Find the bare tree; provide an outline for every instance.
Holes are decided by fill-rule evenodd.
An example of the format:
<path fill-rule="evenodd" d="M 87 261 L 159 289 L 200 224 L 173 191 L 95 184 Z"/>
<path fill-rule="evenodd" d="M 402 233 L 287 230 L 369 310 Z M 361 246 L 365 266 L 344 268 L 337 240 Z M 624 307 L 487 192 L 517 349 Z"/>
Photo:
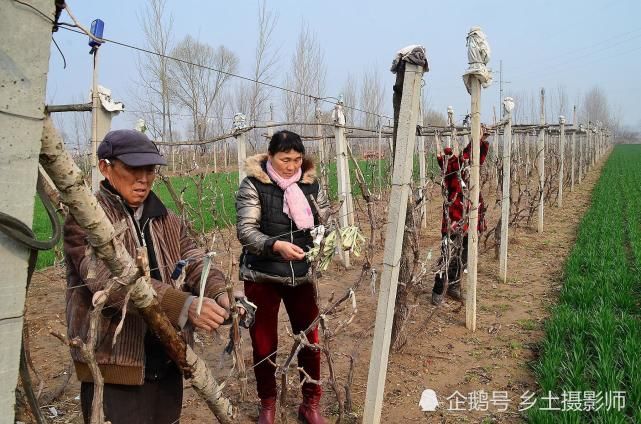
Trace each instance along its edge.
<path fill-rule="evenodd" d="M 558 108 L 552 113 L 556 112 L 557 115 L 567 116 L 569 110 L 568 105 L 569 102 L 567 92 L 566 86 L 561 84 L 557 86 L 555 102 L 558 102 Z"/>
<path fill-rule="evenodd" d="M 266 8 L 266 1 L 259 2 L 258 25 L 259 33 L 255 53 L 254 71 L 253 76 L 255 81 L 252 86 L 249 111 L 250 121 L 255 121 L 261 118 L 263 113 L 267 111 L 269 97 L 265 86 L 259 83 L 272 81 L 277 63 L 278 51 L 272 48 L 273 33 L 278 21 L 278 17 Z"/>
<path fill-rule="evenodd" d="M 166 141 L 172 141 L 172 125 L 171 102 L 169 84 L 168 61 L 166 57 L 169 53 L 172 40 L 173 16 L 165 14 L 166 0 L 147 0 L 146 8 L 139 18 L 145 38 L 145 47 L 158 54 L 154 55 L 146 54 L 138 57 L 138 80 L 135 85 L 141 88 L 137 98 L 138 107 L 153 137 Z"/>
<path fill-rule="evenodd" d="M 266 8 L 266 1 L 260 1 L 258 11 L 258 38 L 255 50 L 253 72 L 253 82 L 240 81 L 236 88 L 235 104 L 235 111 L 245 113 L 249 122 L 254 123 L 264 119 L 269 113 L 268 106 L 270 98 L 267 88 L 262 82 L 273 82 L 274 72 L 277 65 L 278 51 L 273 48 L 273 35 L 278 19 L 274 13 Z M 257 132 L 252 131 L 248 141 L 254 150 L 260 136 Z"/>
<path fill-rule="evenodd" d="M 191 131 L 195 139 L 204 140 L 212 133 L 210 120 L 215 101 L 221 94 L 226 83 L 230 77 L 230 73 L 235 72 L 238 64 L 238 58 L 234 53 L 223 46 L 215 48 L 205 43 L 200 42 L 187 35 L 183 40 L 178 43 L 172 51 L 172 55 L 182 61 L 171 61 L 169 68 L 169 73 L 171 77 L 171 91 L 177 103 L 189 112 L 191 119 Z"/>
<path fill-rule="evenodd" d="M 426 110 L 424 110 L 423 115 L 424 124 L 426 125 L 443 126 L 447 126 L 447 120 L 446 116 L 442 113 L 426 106 Z"/>
<path fill-rule="evenodd" d="M 363 127 L 370 128 L 376 128 L 379 120 L 382 113 L 383 103 L 385 96 L 385 88 L 380 79 L 376 68 L 372 67 L 365 71 L 363 77 L 363 82 L 361 86 L 360 108 L 371 113 L 364 113 L 362 117 L 361 124 Z"/>
<path fill-rule="evenodd" d="M 347 77 L 342 89 L 342 94 L 344 103 L 347 107 L 343 109 L 347 125 L 353 125 L 357 122 L 357 112 L 351 108 L 354 107 L 358 104 L 357 101 L 357 96 L 358 84 L 353 74 L 349 73 L 348 72 Z"/>
<path fill-rule="evenodd" d="M 310 121 L 314 115 L 314 98 L 297 93 L 302 93 L 314 96 L 322 96 L 325 90 L 326 78 L 326 68 L 324 60 L 324 55 L 314 33 L 304 22 L 298 37 L 296 49 L 292 58 L 291 67 L 285 78 L 285 87 L 295 92 L 285 92 L 285 113 L 287 121 Z"/>
<path fill-rule="evenodd" d="M 594 122 L 599 121 L 609 126 L 613 123 L 613 118 L 611 114 L 606 95 L 600 87 L 596 86 L 587 92 L 583 99 L 580 111 L 580 116 L 582 121 L 590 121 Z"/>

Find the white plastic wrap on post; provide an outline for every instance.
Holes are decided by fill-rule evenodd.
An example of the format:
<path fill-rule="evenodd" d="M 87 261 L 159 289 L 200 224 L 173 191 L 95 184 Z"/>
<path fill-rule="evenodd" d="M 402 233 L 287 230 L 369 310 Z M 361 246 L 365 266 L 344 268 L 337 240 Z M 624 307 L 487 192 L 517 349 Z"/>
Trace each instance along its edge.
<path fill-rule="evenodd" d="M 144 119 L 138 119 L 135 124 L 134 127 L 135 130 L 140 132 L 145 133 L 147 129 L 146 123 Z"/>
<path fill-rule="evenodd" d="M 505 98 L 503 101 L 504 112 L 507 114 L 509 114 L 513 111 L 515 104 L 513 98 L 509 97 L 505 97 Z"/>
<path fill-rule="evenodd" d="M 98 85 L 98 89 L 97 90 L 99 99 L 102 106 L 106 111 L 118 113 L 119 112 L 124 111 L 125 107 L 122 102 L 114 101 L 111 96 L 111 90 L 102 86 Z"/>
<path fill-rule="evenodd" d="M 491 50 L 485 35 L 480 27 L 471 27 L 466 39 L 468 50 L 468 62 L 469 66 L 463 77 L 468 93 L 471 93 L 471 77 L 474 76 L 478 78 L 483 88 L 487 88 L 491 84 L 492 80 L 491 72 L 486 66 L 490 59 Z"/>
<path fill-rule="evenodd" d="M 332 111 L 331 116 L 332 122 L 337 126 L 344 126 L 346 123 L 346 119 L 342 109 L 342 102 L 338 102 Z"/>

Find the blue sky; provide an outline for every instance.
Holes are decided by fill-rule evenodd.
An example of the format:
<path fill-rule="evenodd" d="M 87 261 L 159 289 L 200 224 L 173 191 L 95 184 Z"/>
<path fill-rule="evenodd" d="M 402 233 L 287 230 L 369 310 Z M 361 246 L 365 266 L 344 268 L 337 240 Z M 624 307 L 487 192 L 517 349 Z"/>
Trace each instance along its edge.
<path fill-rule="evenodd" d="M 388 70 L 394 53 L 407 44 L 421 44 L 427 48 L 430 70 L 425 76 L 430 106 L 444 113 L 448 105 L 452 105 L 459 119 L 469 109 L 469 98 L 460 77 L 467 66 L 465 37 L 470 26 L 479 25 L 486 32 L 492 51 L 491 68 L 497 72 L 502 59 L 506 94 L 526 92 L 533 96 L 543 86 L 550 94 L 564 86 L 571 105 L 593 86 L 600 86 L 607 96 L 612 110 L 619 113 L 623 125 L 641 127 L 641 111 L 636 102 L 641 96 L 641 0 L 590 1 L 564 0 L 501 1 L 497 0 L 475 1 L 333 1 L 282 0 L 267 2 L 267 7 L 278 15 L 278 25 L 275 31 L 275 45 L 280 51 L 280 62 L 275 83 L 281 84 L 303 22 L 311 28 L 324 52 L 327 69 L 327 92 L 322 95 L 338 96 L 349 72 L 357 76 L 373 66 L 386 85 L 389 99 L 394 77 Z M 240 59 L 239 74 L 250 75 L 257 32 L 257 1 L 241 0 L 234 1 L 168 0 L 167 8 L 174 18 L 174 33 L 176 41 L 187 34 L 215 46 L 222 44 L 236 53 Z M 67 59 L 67 69 L 63 70 L 60 54 L 52 48 L 46 100 L 51 103 L 67 103 L 87 96 L 91 83 L 91 62 L 86 37 L 62 30 L 54 35 Z M 98 16 L 105 21 L 105 37 L 142 46 L 144 41 L 139 18 L 144 6 L 143 0 L 78 1 L 68 0 L 73 12 L 85 25 Z M 107 43 L 100 51 L 100 84 L 112 89 L 115 98 L 132 106 L 131 94 L 137 76 L 136 61 L 139 53 Z M 498 72 L 493 85 L 483 91 L 482 108 L 484 121 L 490 121 L 499 100 Z M 116 118 L 114 127 L 132 126 L 132 113 Z M 549 111 L 547 121 L 558 120 L 554 111 Z M 389 114 L 392 104 L 389 100 L 385 106 Z"/>

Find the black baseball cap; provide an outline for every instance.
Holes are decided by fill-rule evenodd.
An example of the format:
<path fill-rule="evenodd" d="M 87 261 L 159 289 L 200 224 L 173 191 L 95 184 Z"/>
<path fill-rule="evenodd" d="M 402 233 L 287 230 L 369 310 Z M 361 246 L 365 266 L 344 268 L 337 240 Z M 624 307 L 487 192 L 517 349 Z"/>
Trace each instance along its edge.
<path fill-rule="evenodd" d="M 111 131 L 106 135 L 99 146 L 97 152 L 98 159 L 117 159 L 131 167 L 139 167 L 153 165 L 167 165 L 166 159 L 160 153 L 156 145 L 143 133 L 136 130 L 122 129 Z"/>

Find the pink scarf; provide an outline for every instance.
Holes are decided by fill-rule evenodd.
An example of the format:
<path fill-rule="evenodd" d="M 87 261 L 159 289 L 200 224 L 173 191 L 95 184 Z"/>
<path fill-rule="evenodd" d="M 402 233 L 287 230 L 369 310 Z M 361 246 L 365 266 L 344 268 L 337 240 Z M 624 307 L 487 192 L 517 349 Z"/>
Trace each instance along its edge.
<path fill-rule="evenodd" d="M 314 219 L 310 205 L 297 183 L 300 179 L 302 175 L 302 170 L 300 169 L 291 177 L 286 179 L 280 176 L 275 170 L 269 160 L 266 162 L 267 173 L 271 178 L 284 192 L 283 212 L 293 220 L 298 229 L 309 229 L 314 227 Z"/>

